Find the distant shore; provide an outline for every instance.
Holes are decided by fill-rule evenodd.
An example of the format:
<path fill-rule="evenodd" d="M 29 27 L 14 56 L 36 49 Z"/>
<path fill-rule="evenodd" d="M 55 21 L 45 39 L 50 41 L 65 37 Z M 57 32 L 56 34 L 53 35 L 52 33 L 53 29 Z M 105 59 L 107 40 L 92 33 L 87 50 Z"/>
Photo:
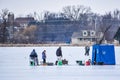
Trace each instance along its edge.
<path fill-rule="evenodd" d="M 0 44 L 0 47 L 35 47 L 48 46 L 85 46 L 83 45 L 79 45 L 67 44 Z"/>
<path fill-rule="evenodd" d="M 66 44 L 63 43 L 59 44 L 0 44 L 0 47 L 35 47 L 48 46 L 48 47 L 51 46 L 86 46 L 87 45 L 92 46 L 92 44 Z M 119 45 L 117 44 L 118 45 L 114 44 L 116 46 L 120 46 L 120 43 Z"/>

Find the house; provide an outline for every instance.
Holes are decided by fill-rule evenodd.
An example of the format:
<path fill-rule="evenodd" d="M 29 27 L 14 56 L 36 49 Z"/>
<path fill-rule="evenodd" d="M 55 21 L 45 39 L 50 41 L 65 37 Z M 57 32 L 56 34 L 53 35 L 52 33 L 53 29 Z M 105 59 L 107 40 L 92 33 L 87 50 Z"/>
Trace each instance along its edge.
<path fill-rule="evenodd" d="M 15 22 L 21 27 L 27 27 L 29 23 L 34 21 L 34 18 L 32 17 L 19 17 L 15 19 Z"/>
<path fill-rule="evenodd" d="M 119 45 L 120 43 L 120 27 L 119 27 L 114 37 L 114 39 L 119 41 Z"/>
<path fill-rule="evenodd" d="M 103 35 L 102 32 L 97 32 L 94 30 L 82 30 L 78 32 L 74 32 L 71 38 L 72 44 L 84 44 L 93 43 L 100 40 Z"/>

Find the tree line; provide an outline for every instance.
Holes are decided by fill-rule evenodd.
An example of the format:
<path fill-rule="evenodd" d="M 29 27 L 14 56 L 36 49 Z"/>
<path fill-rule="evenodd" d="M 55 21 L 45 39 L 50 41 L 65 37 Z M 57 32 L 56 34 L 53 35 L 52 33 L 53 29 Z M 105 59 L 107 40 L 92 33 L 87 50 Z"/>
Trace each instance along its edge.
<path fill-rule="evenodd" d="M 106 29 L 110 26 L 111 26 L 111 31 L 118 28 L 120 25 L 120 10 L 117 9 L 112 12 L 106 12 L 106 14 L 102 15 L 95 13 L 93 13 L 90 7 L 88 7 L 81 5 L 76 5 L 78 6 L 72 5 L 74 6 L 69 6 L 63 7 L 62 11 L 61 12 L 55 13 L 48 11 L 42 12 L 44 13 L 40 13 L 34 12 L 33 14 L 29 14 L 25 16 L 28 17 L 34 17 L 36 21 L 28 23 L 27 28 L 24 28 L 18 31 L 14 29 L 13 38 L 10 38 L 9 29 L 7 29 L 11 26 L 15 27 L 14 26 L 14 25 L 9 24 L 8 20 L 8 16 L 10 12 L 8 9 L 2 9 L 0 13 L 0 43 L 35 43 L 36 41 L 36 36 L 38 36 L 36 32 L 37 28 L 40 24 L 46 24 L 46 25 L 51 23 L 54 24 L 61 24 L 70 23 L 75 24 L 75 22 L 79 22 L 80 26 L 84 27 L 87 26 L 94 26 L 94 27 L 96 31 L 100 31 L 105 32 Z M 109 32 L 106 32 L 105 35 L 106 40 L 108 36 L 110 36 Z"/>

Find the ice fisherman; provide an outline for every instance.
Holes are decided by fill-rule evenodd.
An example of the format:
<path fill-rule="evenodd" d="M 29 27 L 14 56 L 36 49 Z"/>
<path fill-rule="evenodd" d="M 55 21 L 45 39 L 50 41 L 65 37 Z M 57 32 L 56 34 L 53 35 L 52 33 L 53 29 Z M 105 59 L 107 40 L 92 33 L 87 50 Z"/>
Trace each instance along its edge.
<path fill-rule="evenodd" d="M 38 65 L 38 56 L 34 48 L 30 55 L 30 60 L 34 62 L 34 65 Z"/>
<path fill-rule="evenodd" d="M 42 53 L 43 64 L 44 63 L 46 63 L 46 51 L 45 49 Z"/>
<path fill-rule="evenodd" d="M 85 46 L 85 56 L 89 56 L 90 47 L 89 46 Z"/>
<path fill-rule="evenodd" d="M 62 58 L 62 51 L 60 46 L 56 51 L 56 55 L 58 60 L 61 60 Z"/>

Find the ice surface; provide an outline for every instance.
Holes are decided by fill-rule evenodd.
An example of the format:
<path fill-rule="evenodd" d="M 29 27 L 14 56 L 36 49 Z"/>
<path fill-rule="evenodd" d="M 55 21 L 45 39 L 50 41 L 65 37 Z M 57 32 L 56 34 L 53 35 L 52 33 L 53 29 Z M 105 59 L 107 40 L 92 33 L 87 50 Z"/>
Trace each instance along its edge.
<path fill-rule="evenodd" d="M 46 49 L 47 53 L 47 62 L 55 62 L 56 60 L 56 54 L 55 56 L 56 49 L 59 47 L 0 47 L 0 80 L 97 80 L 119 80 L 120 78 L 120 47 L 115 47 L 116 63 L 116 65 L 112 65 L 94 66 L 78 66 L 75 61 L 78 60 L 83 60 L 83 61 L 89 58 L 91 58 L 92 48 L 90 48 L 90 55 L 89 57 L 85 57 L 84 55 L 85 49 L 84 51 L 84 47 L 62 47 L 63 57 L 64 58 L 68 60 L 69 64 L 68 66 L 64 65 L 66 66 L 29 66 L 29 55 L 33 48 L 34 49 L 35 49 L 39 57 L 39 61 L 42 61 L 41 54 L 44 49 Z"/>

